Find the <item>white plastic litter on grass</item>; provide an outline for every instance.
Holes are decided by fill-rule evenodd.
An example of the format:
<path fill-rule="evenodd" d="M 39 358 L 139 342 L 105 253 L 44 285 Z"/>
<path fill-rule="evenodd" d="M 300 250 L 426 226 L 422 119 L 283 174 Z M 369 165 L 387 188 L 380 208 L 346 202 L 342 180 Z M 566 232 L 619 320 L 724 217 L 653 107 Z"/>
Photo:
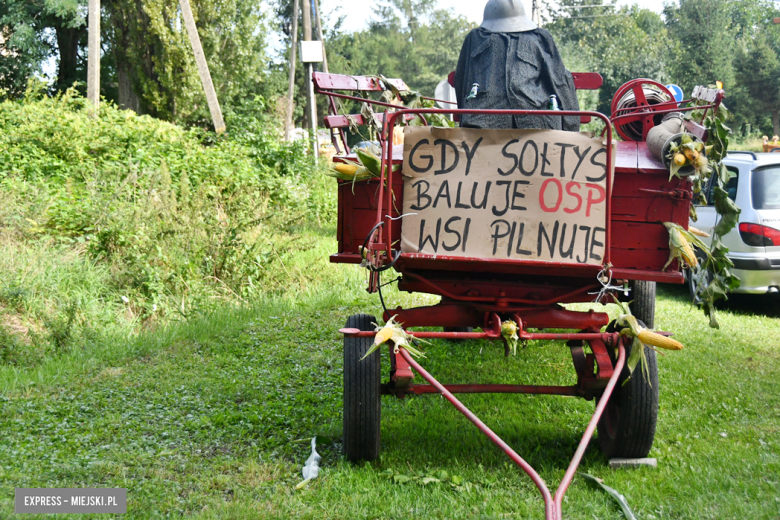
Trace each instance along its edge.
<path fill-rule="evenodd" d="M 301 489 L 306 486 L 309 482 L 317 477 L 319 473 L 319 464 L 321 460 L 321 456 L 316 452 L 316 441 L 317 437 L 316 436 L 311 439 L 312 452 L 305 464 L 302 470 L 302 473 L 304 480 L 296 486 L 296 489 Z"/>

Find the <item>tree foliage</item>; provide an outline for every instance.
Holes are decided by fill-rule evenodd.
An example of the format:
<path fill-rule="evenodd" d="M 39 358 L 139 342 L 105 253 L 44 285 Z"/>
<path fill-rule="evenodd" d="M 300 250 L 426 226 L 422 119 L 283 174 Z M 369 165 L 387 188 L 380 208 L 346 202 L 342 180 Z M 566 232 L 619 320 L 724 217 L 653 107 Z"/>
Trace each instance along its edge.
<path fill-rule="evenodd" d="M 446 10 L 434 9 L 435 3 L 430 0 L 394 0 L 382 4 L 374 10 L 374 18 L 367 30 L 335 35 L 328 42 L 330 71 L 346 74 L 374 75 L 381 74 L 387 77 L 403 78 L 412 88 L 432 97 L 437 84 L 456 68 L 461 45 L 466 35 L 474 26 L 464 18 Z"/>
<path fill-rule="evenodd" d="M 85 80 L 85 68 L 79 57 L 77 50 L 80 43 L 85 43 L 86 33 L 86 22 L 84 14 L 86 2 L 82 0 L 4 0 L 0 5 L 0 87 L 9 97 L 18 97 L 24 93 L 29 78 L 41 69 L 42 63 L 57 53 L 59 57 L 58 75 L 53 86 L 55 90 L 64 89 L 72 85 L 74 81 Z"/>
<path fill-rule="evenodd" d="M 194 123 L 211 121 L 178 2 L 169 0 L 102 0 L 102 54 L 102 93 L 125 107 L 166 119 Z M 86 0 L 7 0 L 0 5 L 0 23 L 4 40 L 0 45 L 0 87 L 11 97 L 22 96 L 30 76 L 40 72 L 45 61 L 57 57 L 58 75 L 52 86 L 52 92 L 63 91 L 77 82 L 86 82 L 87 41 Z M 220 101 L 228 107 L 261 92 L 267 71 L 266 37 L 272 27 L 255 0 L 192 0 L 191 4 L 203 47 Z"/>
<path fill-rule="evenodd" d="M 780 60 L 777 47 L 765 33 L 759 33 L 746 45 L 739 47 L 735 61 L 736 71 L 739 77 L 746 108 L 765 114 L 771 114 L 774 135 L 780 135 Z"/>
<path fill-rule="evenodd" d="M 120 93 L 119 103 L 165 119 L 189 122 L 210 121 L 208 111 L 189 40 L 178 3 L 165 0 L 109 0 L 105 4 L 113 31 L 115 56 Z M 251 0 L 192 0 L 191 5 L 200 37 L 219 99 L 224 104 L 232 104 L 239 98 L 258 93 L 266 67 L 265 39 L 269 27 L 257 3 Z M 122 96 L 123 82 L 129 82 L 137 99 Z"/>
<path fill-rule="evenodd" d="M 738 30 L 732 19 L 732 6 L 736 3 L 732 0 L 680 0 L 679 6 L 670 3 L 665 6 L 664 14 L 669 32 L 672 37 L 667 66 L 671 76 L 688 93 L 697 85 L 707 85 L 721 80 L 726 88 L 733 88 L 736 83 L 733 62 L 736 38 Z"/>
<path fill-rule="evenodd" d="M 552 23 L 545 26 L 553 35 L 560 46 L 565 49 L 577 48 L 593 70 L 587 72 L 599 72 L 604 79 L 604 85 L 599 93 L 598 110 L 608 115 L 613 94 L 626 81 L 644 77 L 664 81 L 666 77 L 663 56 L 667 34 L 662 19 L 654 12 L 636 7 L 595 11 L 592 7 L 586 8 L 577 6 L 610 5 L 614 3 L 601 0 L 561 0 L 559 9 L 551 10 Z"/>

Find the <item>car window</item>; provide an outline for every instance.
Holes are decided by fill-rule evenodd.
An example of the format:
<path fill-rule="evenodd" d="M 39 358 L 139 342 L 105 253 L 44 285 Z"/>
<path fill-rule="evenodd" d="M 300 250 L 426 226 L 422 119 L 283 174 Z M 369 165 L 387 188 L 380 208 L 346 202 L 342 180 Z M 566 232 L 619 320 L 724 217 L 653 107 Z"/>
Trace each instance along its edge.
<path fill-rule="evenodd" d="M 751 192 L 754 209 L 780 209 L 780 165 L 758 169 L 753 171 L 751 183 Z"/>
<path fill-rule="evenodd" d="M 729 179 L 724 188 L 731 200 L 735 202 L 738 185 L 739 171 L 736 167 L 730 166 L 726 166 L 729 175 Z M 714 206 L 714 197 L 713 195 L 714 189 L 717 184 L 717 172 L 711 177 L 707 191 L 707 197 L 708 205 Z"/>

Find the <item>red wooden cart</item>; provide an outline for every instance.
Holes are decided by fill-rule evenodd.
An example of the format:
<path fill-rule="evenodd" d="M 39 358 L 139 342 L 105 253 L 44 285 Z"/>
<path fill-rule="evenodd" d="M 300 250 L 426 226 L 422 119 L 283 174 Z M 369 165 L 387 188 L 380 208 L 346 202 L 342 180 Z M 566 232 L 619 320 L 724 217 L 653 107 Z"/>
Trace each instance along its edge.
<path fill-rule="evenodd" d="M 629 286 L 632 312 L 651 329 L 654 323 L 655 282 L 684 283 L 684 278 L 676 261 L 666 270 L 662 269 L 669 256 L 668 233 L 662 222 L 676 222 L 687 229 L 692 190 L 689 181 L 669 178 L 669 170 L 649 153 L 645 141 L 617 141 L 615 158 L 607 145 L 608 165 L 614 161 L 614 181 L 607 175 L 606 247 L 602 266 L 593 266 L 402 253 L 397 249 L 403 223 L 396 208 L 403 207 L 403 175 L 388 166 L 403 163 L 403 148 L 387 142 L 388 131 L 400 119 L 435 113 L 462 115 L 465 110 L 405 109 L 375 101 L 388 111 L 378 115 L 384 126 L 382 137 L 383 162 L 381 178 L 355 183 L 341 181 L 338 190 L 338 253 L 331 256 L 331 262 L 362 264 L 370 269 L 369 292 L 381 292 L 381 272 L 392 268 L 400 274 L 398 289 L 440 295 L 441 303 L 427 307 L 385 310 L 384 319 L 395 318 L 407 329 L 418 327 L 442 327 L 444 332 L 414 331 L 415 338 L 478 339 L 502 340 L 501 322 L 510 318 L 518 324 L 520 341 L 567 340 L 578 382 L 571 386 L 471 384 L 441 385 L 403 349 L 390 349 L 391 369 L 387 383 L 381 381 L 379 351 L 360 361 L 373 342 L 375 317 L 362 314 L 349 317 L 344 329 L 344 454 L 351 461 L 377 459 L 380 449 L 380 397 L 384 394 L 399 397 L 440 392 L 530 476 L 544 497 L 547 519 L 560 519 L 563 496 L 596 428 L 601 449 L 608 457 L 645 458 L 653 444 L 658 408 L 658 377 L 655 352 L 647 351 L 648 380 L 640 370 L 623 386 L 628 373 L 624 366 L 632 344 L 612 328 L 607 313 L 570 311 L 560 304 L 591 301 L 602 285 L 598 277 L 607 273 L 615 285 Z M 452 395 L 488 392 L 565 395 L 597 400 L 597 406 L 571 463 L 554 496 L 532 468 Z M 680 110 L 665 87 L 649 80 L 637 80 L 624 86 L 619 94 L 632 93 L 636 101 L 632 107 L 613 109 L 613 120 L 596 112 L 534 111 L 535 115 L 580 116 L 584 122 L 596 117 L 604 122 L 607 144 L 613 143 L 613 122 L 624 139 L 628 129 L 638 130 L 644 138 L 664 113 Z M 332 114 L 324 119 L 343 158 L 349 158 L 344 131 L 349 119 L 336 113 L 336 99 L 367 101 L 343 91 L 384 91 L 379 79 L 317 73 L 312 77 L 317 92 L 328 96 Z M 599 89 L 603 80 L 597 73 L 574 73 L 575 85 L 580 89 Z M 648 87 L 662 92 L 671 101 L 653 104 L 645 94 Z M 720 90 L 712 103 L 703 108 L 716 108 L 723 96 Z M 412 369 L 429 383 L 415 384 Z M 692 132 L 702 135 L 702 127 L 690 122 Z M 543 329 L 569 329 L 571 333 L 547 332 Z M 499 111 L 523 116 L 531 111 Z M 403 80 L 388 80 L 404 90 Z M 362 116 L 349 116 L 353 122 L 363 123 Z"/>

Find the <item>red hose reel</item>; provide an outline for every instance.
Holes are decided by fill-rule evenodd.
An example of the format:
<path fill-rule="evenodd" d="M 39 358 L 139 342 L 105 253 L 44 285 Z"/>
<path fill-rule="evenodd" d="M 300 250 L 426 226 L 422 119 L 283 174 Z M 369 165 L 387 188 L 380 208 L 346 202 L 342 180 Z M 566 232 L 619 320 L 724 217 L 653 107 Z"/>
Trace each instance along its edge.
<path fill-rule="evenodd" d="M 658 113 L 665 110 L 676 109 L 678 104 L 671 92 L 662 84 L 649 79 L 636 79 L 626 83 L 617 90 L 611 106 L 611 118 L 618 134 L 626 141 L 645 141 L 648 133 L 652 128 L 661 123 L 665 113 Z"/>

